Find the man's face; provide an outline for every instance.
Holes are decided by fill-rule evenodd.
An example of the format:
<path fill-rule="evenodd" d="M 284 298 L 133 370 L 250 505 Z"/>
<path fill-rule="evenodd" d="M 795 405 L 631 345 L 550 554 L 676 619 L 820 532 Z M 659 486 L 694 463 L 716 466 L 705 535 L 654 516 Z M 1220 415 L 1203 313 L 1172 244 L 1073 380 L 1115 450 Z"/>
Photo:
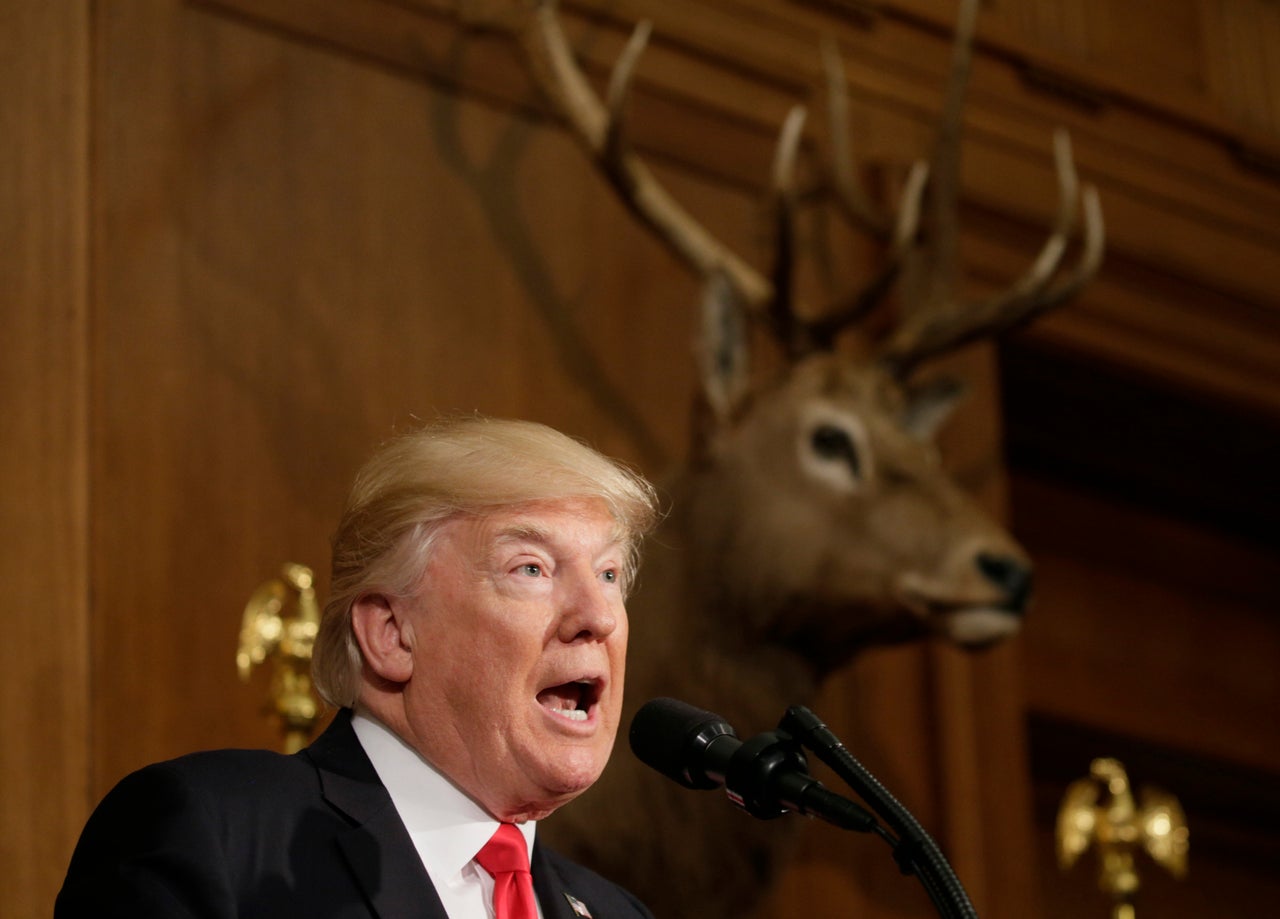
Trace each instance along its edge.
<path fill-rule="evenodd" d="M 411 743 L 437 768 L 499 819 L 539 819 L 585 790 L 600 776 L 610 754 L 620 719 L 628 628 L 623 600 L 624 546 L 618 541 L 616 523 L 600 500 L 581 499 L 528 504 L 447 522 L 439 532 L 407 619 L 414 666 L 404 693 Z"/>

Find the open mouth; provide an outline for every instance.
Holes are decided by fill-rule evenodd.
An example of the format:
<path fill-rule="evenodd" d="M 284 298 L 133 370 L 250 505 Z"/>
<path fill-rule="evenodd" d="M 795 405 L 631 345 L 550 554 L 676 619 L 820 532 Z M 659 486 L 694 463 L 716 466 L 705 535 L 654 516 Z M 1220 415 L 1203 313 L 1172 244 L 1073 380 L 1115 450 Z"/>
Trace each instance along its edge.
<path fill-rule="evenodd" d="M 932 588 L 928 582 L 918 577 L 909 576 L 905 578 L 900 599 L 908 609 L 934 632 L 963 647 L 977 649 L 997 643 L 1019 631 L 1024 617 L 1020 606 L 1015 608 L 998 601 L 991 602 L 976 598 L 968 599 L 949 595 L 944 591 Z"/>
<path fill-rule="evenodd" d="M 600 690 L 600 680 L 584 678 L 543 689 L 537 696 L 539 704 L 556 716 L 575 722 L 584 722 L 588 720 L 592 710 L 599 700 Z"/>

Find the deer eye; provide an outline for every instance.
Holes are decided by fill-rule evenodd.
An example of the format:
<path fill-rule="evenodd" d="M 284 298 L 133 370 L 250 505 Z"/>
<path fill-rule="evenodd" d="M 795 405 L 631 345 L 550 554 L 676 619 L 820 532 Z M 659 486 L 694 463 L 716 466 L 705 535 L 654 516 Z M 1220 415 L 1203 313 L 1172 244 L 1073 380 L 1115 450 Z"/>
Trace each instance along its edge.
<path fill-rule="evenodd" d="M 821 424 L 812 431 L 810 441 L 816 455 L 823 460 L 845 462 L 855 476 L 861 476 L 861 464 L 853 441 L 848 431 L 843 428 L 830 424 Z"/>

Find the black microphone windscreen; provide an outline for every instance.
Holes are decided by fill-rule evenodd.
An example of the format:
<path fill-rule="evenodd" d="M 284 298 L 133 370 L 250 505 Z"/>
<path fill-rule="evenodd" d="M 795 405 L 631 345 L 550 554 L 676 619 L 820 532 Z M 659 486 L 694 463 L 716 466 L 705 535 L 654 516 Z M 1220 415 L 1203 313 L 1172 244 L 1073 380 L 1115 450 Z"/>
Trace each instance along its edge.
<path fill-rule="evenodd" d="M 712 738 L 725 734 L 735 736 L 732 728 L 717 715 L 672 698 L 656 698 L 644 704 L 633 718 L 629 736 L 632 750 L 642 762 L 688 788 L 705 789 L 718 787 L 719 783 L 697 774 L 696 768 L 702 752 Z M 691 766 L 695 767 L 693 775 L 690 771 Z"/>

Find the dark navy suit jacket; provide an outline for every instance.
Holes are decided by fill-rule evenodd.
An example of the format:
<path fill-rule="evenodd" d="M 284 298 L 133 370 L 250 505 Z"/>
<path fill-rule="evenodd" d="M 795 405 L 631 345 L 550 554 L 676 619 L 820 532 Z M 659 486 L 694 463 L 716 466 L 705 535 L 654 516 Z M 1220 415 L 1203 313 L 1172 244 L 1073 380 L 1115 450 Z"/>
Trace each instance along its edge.
<path fill-rule="evenodd" d="M 350 712 L 344 711 L 310 747 L 293 756 L 253 750 L 225 750 L 194 754 L 144 768 L 120 781 L 86 823 L 55 905 L 55 919 L 90 917 L 151 917 L 349 919 L 412 917 L 448 919 L 406 830 L 350 724 Z M 573 902 L 582 903 L 594 919 L 652 919 L 647 909 L 626 891 L 538 843 L 532 854 L 532 875 L 545 919 L 578 919 Z"/>

